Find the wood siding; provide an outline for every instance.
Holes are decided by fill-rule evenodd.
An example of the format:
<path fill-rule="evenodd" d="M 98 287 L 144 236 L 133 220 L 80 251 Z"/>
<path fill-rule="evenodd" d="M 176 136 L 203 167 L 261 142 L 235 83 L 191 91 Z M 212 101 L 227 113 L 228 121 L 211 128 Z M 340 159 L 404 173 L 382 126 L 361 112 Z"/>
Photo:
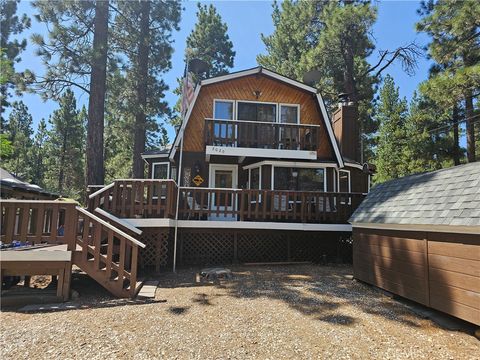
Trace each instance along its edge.
<path fill-rule="evenodd" d="M 356 278 L 384 289 L 391 292 L 473 323 L 480 326 L 480 237 L 476 235 L 447 233 L 395 231 L 364 229 L 354 228 L 353 232 L 354 242 L 353 248 L 354 274 Z"/>
<path fill-rule="evenodd" d="M 202 86 L 201 90 L 191 114 L 185 133 L 184 151 L 195 152 L 205 152 L 204 133 L 205 118 L 213 118 L 213 99 L 243 100 L 252 101 L 281 103 L 296 104 L 300 104 L 300 120 L 302 124 L 311 124 L 322 125 L 319 137 L 318 158 L 323 159 L 334 160 L 332 149 L 316 99 L 312 94 L 289 85 L 260 74 L 256 74 L 232 80 L 214 84 Z M 257 90 L 261 91 L 261 96 L 257 100 L 253 92 Z"/>

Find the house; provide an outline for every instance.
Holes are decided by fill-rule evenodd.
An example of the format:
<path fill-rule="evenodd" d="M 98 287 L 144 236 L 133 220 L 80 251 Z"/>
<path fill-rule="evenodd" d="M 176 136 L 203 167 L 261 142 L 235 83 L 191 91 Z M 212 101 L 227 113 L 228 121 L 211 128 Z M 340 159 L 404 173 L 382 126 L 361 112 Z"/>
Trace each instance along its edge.
<path fill-rule="evenodd" d="M 354 251 L 354 274 L 356 278 L 422 304 L 447 313 L 480 326 L 480 163 L 477 162 L 427 173 L 410 176 L 384 183 L 374 187 L 350 219 L 353 227 Z"/>
<path fill-rule="evenodd" d="M 180 248 L 179 261 L 184 264 L 217 262 L 301 259 L 313 246 L 318 249 L 312 253 L 319 255 L 327 253 L 333 257 L 337 249 L 329 249 L 326 243 L 352 231 L 347 219 L 368 191 L 370 176 L 360 161 L 356 106 L 348 103 L 341 103 L 330 121 L 323 99 L 316 89 L 261 67 L 250 69 L 201 81 L 196 87 L 193 100 L 172 146 L 142 154 L 148 166 L 148 178 L 153 179 L 171 179 L 181 186 L 179 205 Z M 130 220 L 131 224 L 157 233 L 174 227 L 173 218 L 168 221 L 142 214 L 142 219 Z M 295 245 L 289 244 L 291 236 L 299 238 Z M 181 163 L 181 179 L 176 178 Z"/>
<path fill-rule="evenodd" d="M 369 169 L 360 162 L 356 108 L 344 101 L 333 114 L 333 121 L 329 118 L 322 98 L 316 89 L 263 68 L 258 67 L 201 81 L 195 88 L 194 97 L 172 146 L 144 153 L 143 157 L 148 167 L 148 179 L 118 179 L 104 186 L 91 187 L 87 209 L 68 203 L 59 202 L 6 200 L 1 203 L 2 241 L 8 244 L 14 240 L 27 241 L 31 244 L 45 242 L 65 244 L 71 253 L 71 262 L 117 296 L 135 296 L 139 288 L 137 269 L 152 267 L 156 270 L 172 265 L 199 265 L 244 262 L 263 262 L 334 259 L 351 256 L 350 240 L 352 227 L 347 221 L 369 190 Z"/>

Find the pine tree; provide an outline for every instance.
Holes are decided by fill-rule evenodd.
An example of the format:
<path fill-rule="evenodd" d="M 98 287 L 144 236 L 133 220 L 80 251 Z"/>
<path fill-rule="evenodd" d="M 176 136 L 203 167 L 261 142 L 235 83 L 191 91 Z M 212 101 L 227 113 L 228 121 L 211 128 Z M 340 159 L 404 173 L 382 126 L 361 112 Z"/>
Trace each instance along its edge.
<path fill-rule="evenodd" d="M 209 6 L 198 3 L 197 22 L 193 30 L 187 38 L 186 44 L 188 53 L 185 55 L 191 58 L 198 58 L 209 64 L 209 69 L 203 77 L 212 77 L 227 74 L 234 65 L 235 50 L 233 52 L 233 44 L 229 38 L 228 33 L 228 27 L 217 12 L 216 8 L 211 3 Z"/>
<path fill-rule="evenodd" d="M 29 157 L 29 152 L 32 146 L 32 142 L 31 137 L 33 133 L 32 126 L 32 117 L 26 105 L 21 101 L 12 103 L 12 110 L 8 119 L 7 130 L 8 139 L 11 143 L 13 151 L 9 159 L 5 161 L 1 161 L 6 170 L 7 170 L 26 181 L 29 181 L 31 176 L 31 163 Z"/>
<path fill-rule="evenodd" d="M 454 156 L 452 153 L 454 138 L 447 132 L 439 132 L 434 130 L 442 126 L 448 125 L 450 115 L 448 111 L 444 111 L 442 107 L 438 107 L 433 101 L 424 95 L 415 92 L 409 106 L 409 113 L 405 120 L 406 144 L 404 161 L 407 167 L 408 174 L 417 173 L 436 170 L 450 165 Z"/>
<path fill-rule="evenodd" d="M 132 92 L 126 78 L 125 78 L 118 69 L 117 71 L 110 73 L 108 77 L 109 89 L 106 100 L 106 106 L 105 149 L 105 161 L 106 183 L 111 183 L 112 180 L 119 179 L 132 178 L 133 140 L 134 125 L 135 119 L 132 111 L 130 105 L 134 100 Z"/>
<path fill-rule="evenodd" d="M 48 132 L 46 123 L 45 119 L 42 118 L 39 123 L 33 142 L 33 145 L 30 152 L 31 166 L 32 166 L 31 175 L 31 179 L 32 183 L 44 187 L 45 185 L 44 180 L 46 168 L 46 158 L 45 160 L 46 145 L 48 141 Z"/>
<path fill-rule="evenodd" d="M 419 49 L 414 43 L 391 50 L 378 50 L 378 60 L 372 65 L 367 60 L 373 53 L 375 45 L 372 35 L 372 28 L 377 16 L 377 7 L 369 2 L 361 1 L 334 1 L 330 2 L 301 0 L 297 1 L 287 0 L 278 5 L 274 3 L 273 17 L 275 30 L 271 36 L 262 36 L 268 53 L 257 57 L 258 63 L 282 74 L 301 81 L 305 72 L 317 69 L 321 75 L 319 83 L 315 84 L 319 89 L 331 110 L 335 107 L 340 93 L 346 93 L 359 108 L 361 134 L 363 134 L 363 142 L 368 142 L 369 134 L 376 132 L 376 125 L 371 116 L 375 90 L 383 72 L 395 61 L 400 61 L 405 71 L 411 73 L 415 68 Z M 363 153 L 369 153 L 364 148 Z"/>
<path fill-rule="evenodd" d="M 61 195 L 70 197 L 78 200 L 81 199 L 85 188 L 84 184 L 85 140 L 85 124 L 86 110 L 79 112 L 76 108 L 76 101 L 73 92 L 68 88 L 59 100 L 60 109 L 54 111 L 49 120 L 51 127 L 49 138 L 47 144 L 48 163 L 45 181 L 48 189 L 56 191 Z"/>
<path fill-rule="evenodd" d="M 153 132 L 158 132 L 161 126 L 156 120 L 170 116 L 168 105 L 163 98 L 168 87 L 159 76 L 163 74 L 171 68 L 171 56 L 173 52 L 171 34 L 173 30 L 178 30 L 181 9 L 179 1 L 159 2 L 147 1 L 135 2 L 118 2 L 118 14 L 115 19 L 114 32 L 115 45 L 118 50 L 125 53 L 128 60 L 125 65 L 125 79 L 129 90 L 133 95 L 129 95 L 130 103 L 129 111 L 134 115 L 132 171 L 133 178 L 144 178 L 144 163 L 140 154 L 148 147 L 148 140 Z"/>
<path fill-rule="evenodd" d="M 408 107 L 406 99 L 401 99 L 393 78 L 388 75 L 385 78 L 383 86 L 380 90 L 379 100 L 376 111 L 376 119 L 379 124 L 375 163 L 377 171 L 374 180 L 377 183 L 404 176 L 408 174 L 408 168 L 405 154 L 407 151 L 407 133 L 405 126 L 408 111 Z"/>
<path fill-rule="evenodd" d="M 423 17 L 417 25 L 417 30 L 429 34 L 432 40 L 428 47 L 429 56 L 438 64 L 436 68 L 441 70 L 434 73 L 422 89 L 440 103 L 449 104 L 451 109 L 460 107 L 462 102 L 465 109 L 465 115 L 467 138 L 467 158 L 469 162 L 476 161 L 474 103 L 480 88 L 480 3 L 475 0 L 456 1 L 452 0 L 430 0 L 423 3 L 420 12 Z"/>
<path fill-rule="evenodd" d="M 197 58 L 202 60 L 208 64 L 208 71 L 202 74 L 194 75 L 196 81 L 206 78 L 227 74 L 234 65 L 235 52 L 233 49 L 233 44 L 228 35 L 228 27 L 212 4 L 208 6 L 198 3 L 197 17 L 197 21 L 194 28 L 187 38 L 186 45 L 185 62 L 189 59 Z M 181 107 L 182 79 L 178 78 L 178 86 L 174 91 L 179 97 L 174 109 L 176 113 L 171 119 L 170 123 L 175 126 L 180 124 L 182 120 L 180 116 Z"/>
<path fill-rule="evenodd" d="M 0 111 L 1 121 L 0 128 L 4 126 L 3 114 L 6 108 L 10 106 L 8 100 L 9 94 L 9 90 L 15 89 L 20 82 L 22 77 L 28 77 L 28 72 L 17 73 L 15 70 L 15 64 L 21 61 L 20 55 L 25 49 L 27 45 L 26 39 L 19 40 L 17 39 L 12 40 L 11 37 L 20 34 L 26 29 L 30 28 L 31 22 L 29 17 L 25 14 L 21 14 L 20 18 L 17 14 L 17 5 L 20 0 L 0 0 L 0 44 L 1 66 L 0 95 Z"/>
<path fill-rule="evenodd" d="M 36 77 L 35 81 L 36 89 L 46 98 L 58 99 L 67 88 L 75 87 L 89 95 L 87 142 L 87 184 L 104 184 L 104 107 L 106 88 L 106 71 L 107 65 L 109 4 L 108 0 L 92 1 L 36 1 L 32 4 L 38 11 L 37 19 L 48 24 L 50 28 L 48 42 L 39 34 L 32 36 L 33 42 L 38 45 L 37 54 L 42 57 L 46 72 L 44 77 Z"/>

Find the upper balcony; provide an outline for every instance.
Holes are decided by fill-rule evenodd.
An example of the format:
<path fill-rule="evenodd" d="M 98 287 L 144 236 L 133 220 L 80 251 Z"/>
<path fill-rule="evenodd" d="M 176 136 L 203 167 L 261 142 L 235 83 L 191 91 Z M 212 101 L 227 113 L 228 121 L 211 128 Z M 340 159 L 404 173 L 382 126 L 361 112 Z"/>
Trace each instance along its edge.
<path fill-rule="evenodd" d="M 214 155 L 234 156 L 257 157 L 271 157 L 289 159 L 298 159 L 313 160 L 317 159 L 317 151 L 320 125 L 291 124 L 287 123 L 234 120 L 224 120 L 207 118 L 205 121 L 205 136 L 206 152 L 207 156 Z"/>

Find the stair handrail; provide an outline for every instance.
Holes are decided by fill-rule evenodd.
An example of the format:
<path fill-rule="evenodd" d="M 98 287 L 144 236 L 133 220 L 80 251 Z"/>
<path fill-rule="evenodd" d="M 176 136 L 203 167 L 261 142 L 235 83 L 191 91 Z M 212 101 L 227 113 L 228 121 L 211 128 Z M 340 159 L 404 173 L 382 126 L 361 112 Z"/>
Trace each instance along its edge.
<path fill-rule="evenodd" d="M 104 226 L 121 236 L 138 246 L 145 249 L 146 245 L 145 244 L 137 240 L 123 231 L 119 229 L 100 218 L 94 214 L 86 210 L 79 206 L 78 205 L 75 209 L 84 215 L 89 217 Z"/>
<path fill-rule="evenodd" d="M 89 195 L 89 199 L 95 198 L 94 197 L 99 195 L 103 192 L 111 188 L 115 185 L 115 182 L 113 182 L 108 185 L 107 185 L 93 193 Z"/>
<path fill-rule="evenodd" d="M 144 232 L 123 219 L 119 218 L 112 214 L 98 207 L 93 211 L 103 216 L 109 220 L 114 222 L 120 226 L 121 226 L 138 235 L 140 235 Z"/>

